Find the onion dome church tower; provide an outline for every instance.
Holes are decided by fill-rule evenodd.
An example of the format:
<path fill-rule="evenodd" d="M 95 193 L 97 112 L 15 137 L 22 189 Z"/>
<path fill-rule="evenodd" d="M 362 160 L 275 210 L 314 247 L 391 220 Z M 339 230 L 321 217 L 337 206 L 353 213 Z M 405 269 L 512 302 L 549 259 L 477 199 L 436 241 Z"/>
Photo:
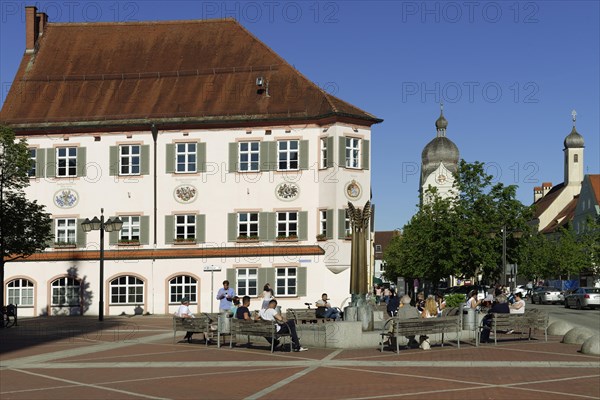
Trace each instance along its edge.
<path fill-rule="evenodd" d="M 436 137 L 427 144 L 422 152 L 422 157 L 420 187 L 420 198 L 421 204 L 429 202 L 426 193 L 429 186 L 437 188 L 437 192 L 443 199 L 452 196 L 452 186 L 458 169 L 459 153 L 458 147 L 449 139 L 446 136 L 446 130 L 448 123 L 443 114 L 443 105 L 442 103 L 440 116 L 435 123 L 437 133 Z"/>
<path fill-rule="evenodd" d="M 583 174 L 583 162 L 584 140 L 581 134 L 578 133 L 575 126 L 577 113 L 573 109 L 572 116 L 573 125 L 571 133 L 564 139 L 564 186 L 581 186 L 584 177 Z"/>

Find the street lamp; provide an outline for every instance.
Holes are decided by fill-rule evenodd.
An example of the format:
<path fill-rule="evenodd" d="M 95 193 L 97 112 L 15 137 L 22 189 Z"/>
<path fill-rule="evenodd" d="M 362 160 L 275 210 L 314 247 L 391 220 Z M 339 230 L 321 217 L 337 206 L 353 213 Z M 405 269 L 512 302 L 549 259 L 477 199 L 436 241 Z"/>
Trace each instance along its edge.
<path fill-rule="evenodd" d="M 505 224 L 501 229 L 502 235 L 502 260 L 503 282 L 504 286 L 508 286 L 507 281 L 506 267 L 507 265 L 506 261 L 507 245 L 507 234 L 508 232 Z M 515 239 L 521 238 L 524 232 L 518 229 L 510 231 Z M 511 269 L 511 280 L 514 284 L 514 269 Z M 496 231 L 490 231 L 490 237 L 494 238 L 496 234 Z"/>
<path fill-rule="evenodd" d="M 100 253 L 99 255 L 100 267 L 99 300 L 99 321 L 103 321 L 104 307 L 104 239 L 104 231 L 110 232 L 115 231 L 120 231 L 122 227 L 123 223 L 117 216 L 114 220 L 108 219 L 105 223 L 103 213 L 104 209 L 101 207 L 101 216 L 99 220 L 96 216 L 90 221 L 88 217 L 80 224 L 84 232 L 89 232 L 93 230 L 100 230 Z"/>

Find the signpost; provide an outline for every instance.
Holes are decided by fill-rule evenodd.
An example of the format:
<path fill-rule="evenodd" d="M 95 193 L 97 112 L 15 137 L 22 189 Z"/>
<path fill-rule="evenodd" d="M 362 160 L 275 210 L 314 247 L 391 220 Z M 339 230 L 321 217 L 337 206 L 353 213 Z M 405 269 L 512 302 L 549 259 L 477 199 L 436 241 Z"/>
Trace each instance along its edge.
<path fill-rule="evenodd" d="M 208 266 L 204 266 L 204 271 L 207 272 L 207 271 L 211 272 L 211 302 L 210 300 L 211 306 L 211 313 L 213 313 L 214 295 L 214 272 L 217 271 L 221 271 L 221 267 L 219 266 L 210 265 Z"/>

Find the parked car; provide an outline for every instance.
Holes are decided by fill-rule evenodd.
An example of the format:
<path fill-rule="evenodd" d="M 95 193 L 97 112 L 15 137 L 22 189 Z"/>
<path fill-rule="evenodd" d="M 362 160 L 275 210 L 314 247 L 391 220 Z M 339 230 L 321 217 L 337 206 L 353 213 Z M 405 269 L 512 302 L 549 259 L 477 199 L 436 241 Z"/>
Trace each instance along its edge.
<path fill-rule="evenodd" d="M 484 299 L 486 297 L 488 290 L 488 286 L 470 285 L 462 285 L 460 286 L 454 286 L 449 288 L 444 292 L 444 296 L 451 294 L 455 294 L 457 293 L 464 294 L 466 299 L 468 298 L 468 294 L 473 290 L 477 290 L 478 296 L 477 294 L 477 299 L 480 300 Z"/>
<path fill-rule="evenodd" d="M 581 309 L 585 307 L 589 307 L 591 309 L 596 308 L 600 308 L 600 288 L 590 287 L 580 287 L 574 291 L 569 294 L 565 296 L 564 302 L 565 308 L 575 307 Z"/>
<path fill-rule="evenodd" d="M 534 288 L 531 296 L 531 300 L 533 304 L 537 303 L 542 304 L 547 303 L 551 303 L 555 304 L 564 302 L 564 297 L 563 292 L 559 289 L 555 287 L 540 286 Z"/>
<path fill-rule="evenodd" d="M 527 288 L 527 285 L 520 285 L 516 288 L 515 293 L 518 292 L 520 292 L 521 293 L 523 298 L 524 298 L 530 295 L 530 289 Z"/>

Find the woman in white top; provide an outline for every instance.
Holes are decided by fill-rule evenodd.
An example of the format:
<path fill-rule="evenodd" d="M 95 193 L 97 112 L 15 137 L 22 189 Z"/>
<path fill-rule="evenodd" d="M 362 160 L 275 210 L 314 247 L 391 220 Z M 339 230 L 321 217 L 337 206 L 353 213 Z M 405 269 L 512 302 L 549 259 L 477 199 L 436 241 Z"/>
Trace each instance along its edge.
<path fill-rule="evenodd" d="M 266 309 L 269 307 L 269 303 L 273 298 L 274 300 L 273 289 L 269 286 L 271 285 L 267 282 L 264 286 L 263 291 L 260 297 L 263 299 L 261 309 Z"/>
<path fill-rule="evenodd" d="M 525 310 L 525 302 L 522 298 L 522 293 L 518 292 L 514 294 L 515 298 L 515 302 L 509 306 L 511 315 L 512 314 L 524 314 Z"/>
<path fill-rule="evenodd" d="M 467 301 L 467 308 L 477 309 L 477 306 L 482 302 L 477 300 L 477 290 L 472 290 L 469 294 L 469 298 Z"/>

